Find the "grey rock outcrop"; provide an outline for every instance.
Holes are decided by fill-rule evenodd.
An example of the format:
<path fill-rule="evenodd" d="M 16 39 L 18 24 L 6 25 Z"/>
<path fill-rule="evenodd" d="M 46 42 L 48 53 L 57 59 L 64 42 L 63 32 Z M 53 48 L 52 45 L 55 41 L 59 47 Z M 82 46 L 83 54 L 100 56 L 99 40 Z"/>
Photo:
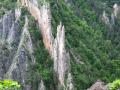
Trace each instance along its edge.
<path fill-rule="evenodd" d="M 57 34 L 55 39 L 52 34 L 51 23 L 51 15 L 50 6 L 47 2 L 41 6 L 36 6 L 39 4 L 35 4 L 32 0 L 19 0 L 22 6 L 26 7 L 27 9 L 30 13 L 35 19 L 38 23 L 43 39 L 43 42 L 45 47 L 48 51 L 50 55 L 54 62 L 54 71 L 57 78 L 56 78 L 58 82 L 57 90 L 61 90 L 62 87 L 65 90 L 66 86 L 65 81 L 65 75 L 68 74 L 69 70 L 69 68 L 70 68 L 68 64 L 69 64 L 69 54 L 66 52 L 65 47 L 65 35 L 64 26 L 61 25 L 63 24 L 58 25 L 57 30 Z M 69 83 L 72 84 L 72 83 L 73 82 Z M 69 88 L 68 90 L 70 90 Z M 72 75 L 71 76 L 72 78 Z"/>
<path fill-rule="evenodd" d="M 30 66 L 34 64 L 35 63 L 35 59 L 33 55 L 33 49 L 31 37 L 29 32 L 27 28 L 28 26 L 28 21 L 26 16 L 25 24 L 23 28 L 24 29 L 20 28 L 19 21 L 19 17 L 15 18 L 15 12 L 13 11 L 11 11 L 7 13 L 9 14 L 4 15 L 2 19 L 0 21 L 0 79 L 12 79 L 18 81 L 24 88 L 24 90 L 30 90 L 31 85 L 26 84 L 27 82 L 27 75 L 29 74 L 29 70 Z"/>
<path fill-rule="evenodd" d="M 42 79 L 39 85 L 38 90 L 46 90 L 44 85 L 44 81 L 43 83 Z"/>
<path fill-rule="evenodd" d="M 95 85 L 94 83 L 89 89 L 86 90 L 109 90 L 108 85 L 105 85 L 104 82 L 103 82 L 99 80 L 96 82 L 95 81 Z"/>
<path fill-rule="evenodd" d="M 116 3 L 115 5 L 114 3 L 112 13 L 111 14 L 111 18 L 110 16 L 109 18 L 105 11 L 103 11 L 102 20 L 108 27 L 112 27 L 112 25 L 114 25 L 116 20 L 120 14 L 120 5 L 119 7 Z"/>

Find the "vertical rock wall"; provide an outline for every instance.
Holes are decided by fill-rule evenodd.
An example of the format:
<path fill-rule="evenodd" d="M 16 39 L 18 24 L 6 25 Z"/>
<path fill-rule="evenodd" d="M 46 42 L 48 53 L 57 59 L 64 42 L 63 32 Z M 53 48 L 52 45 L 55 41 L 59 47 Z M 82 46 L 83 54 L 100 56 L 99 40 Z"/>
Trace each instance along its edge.
<path fill-rule="evenodd" d="M 29 0 L 20 0 L 21 5 L 27 8 L 28 10 L 38 23 L 40 30 L 40 31 L 42 35 L 45 48 L 47 49 L 51 57 L 52 59 L 53 57 L 54 63 L 54 70 L 57 76 L 58 81 L 58 89 L 60 89 L 59 87 L 64 87 L 62 88 L 66 89 L 65 79 L 65 75 L 68 74 L 69 65 L 68 64 L 69 60 L 68 57 L 69 57 L 67 53 L 66 54 L 65 45 L 65 36 L 64 25 L 63 27 L 60 23 L 60 25 L 58 25 L 57 30 L 57 34 L 56 38 L 53 37 L 51 27 L 51 17 L 50 8 L 49 4 L 43 4 L 43 5 L 38 7 L 38 4 L 35 4 L 33 1 Z M 72 89 L 68 89 L 66 90 L 70 90 Z M 69 83 L 72 84 L 72 83 L 73 82 Z"/>
<path fill-rule="evenodd" d="M 20 12 L 18 13 L 19 15 L 15 18 L 17 11 L 16 13 L 13 11 L 11 11 L 9 12 L 1 18 L 0 23 L 0 79 L 12 79 L 17 81 L 23 85 L 24 89 L 25 90 L 30 90 L 31 86 L 31 85 L 26 84 L 27 82 L 27 77 L 29 73 L 29 67 L 35 63 L 35 59 L 33 55 L 33 49 L 31 37 L 27 27 L 28 27 L 28 22 L 27 17 L 25 23 L 25 24 L 22 30 L 20 27 L 19 22 Z"/>

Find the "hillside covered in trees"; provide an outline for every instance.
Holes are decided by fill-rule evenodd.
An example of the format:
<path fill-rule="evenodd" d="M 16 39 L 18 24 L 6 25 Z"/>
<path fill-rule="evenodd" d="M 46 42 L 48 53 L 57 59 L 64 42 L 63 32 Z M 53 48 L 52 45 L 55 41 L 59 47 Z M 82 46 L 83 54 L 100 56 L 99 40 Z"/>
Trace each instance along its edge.
<path fill-rule="evenodd" d="M 0 62 L 0 80 L 11 79 L 17 81 L 21 86 L 21 90 L 117 90 L 120 86 L 120 40 L 120 0 L 17 0 L 0 0 Z M 93 85 L 96 81 L 101 83 L 98 83 L 102 88 Z M 1 83 L 0 86 L 1 89 Z"/>

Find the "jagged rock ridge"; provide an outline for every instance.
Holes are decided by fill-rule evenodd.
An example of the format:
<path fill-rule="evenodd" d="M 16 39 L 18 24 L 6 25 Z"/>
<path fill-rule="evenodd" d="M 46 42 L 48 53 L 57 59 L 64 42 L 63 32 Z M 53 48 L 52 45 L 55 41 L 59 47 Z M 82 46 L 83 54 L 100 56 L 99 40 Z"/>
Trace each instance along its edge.
<path fill-rule="evenodd" d="M 8 14 L 4 15 L 2 19 L 0 21 L 0 79 L 12 79 L 17 81 L 21 83 L 22 86 L 23 84 L 24 90 L 30 90 L 31 86 L 30 84 L 26 84 L 28 76 L 27 78 L 27 76 L 29 73 L 28 68 L 35 63 L 35 59 L 33 55 L 33 49 L 31 37 L 29 32 L 27 28 L 28 26 L 28 22 L 26 17 L 26 19 L 25 24 L 23 29 L 20 28 L 19 21 L 19 17 L 15 18 L 15 12 L 13 11 L 8 12 Z"/>
<path fill-rule="evenodd" d="M 57 76 L 58 82 L 58 88 L 59 90 L 62 86 L 65 90 L 66 89 L 65 78 L 65 74 L 68 74 L 70 72 L 69 69 L 70 68 L 68 64 L 69 64 L 69 54 L 66 52 L 65 47 L 65 36 L 64 25 L 63 27 L 60 23 L 60 25 L 58 25 L 57 30 L 57 34 L 56 38 L 53 37 L 51 27 L 51 16 L 50 7 L 48 3 L 41 5 L 43 6 L 38 6 L 37 1 L 37 0 L 34 1 L 34 2 L 31 0 L 19 0 L 19 2 L 20 2 L 22 6 L 26 7 L 28 10 L 38 23 L 43 39 L 44 45 L 45 47 L 48 51 L 50 55 L 54 62 L 54 70 Z M 69 83 L 72 84 L 72 83 L 73 82 Z"/>
<path fill-rule="evenodd" d="M 0 65 L 0 71 L 3 73 L 0 73 L 0 78 L 3 79 L 11 79 L 19 81 L 22 84 L 24 88 L 24 90 L 29 90 L 31 89 L 31 85 L 26 84 L 27 80 L 27 75 L 29 71 L 28 70 L 29 66 L 35 63 L 35 59 L 33 55 L 33 49 L 32 42 L 30 34 L 28 30 L 28 20 L 26 16 L 25 20 L 25 24 L 23 28 L 24 29 L 21 29 L 19 23 L 19 19 L 21 14 L 21 10 L 19 8 L 14 11 L 16 12 L 10 12 L 1 19 L 0 24 L 0 37 L 1 35 L 0 42 L 0 54 L 1 52 L 0 60 L 1 58 Z M 37 20 L 38 23 L 43 37 L 43 40 L 45 47 L 48 51 L 51 56 L 52 59 L 53 57 L 54 63 L 54 70 L 57 76 L 58 82 L 58 88 L 56 89 L 60 89 L 62 87 L 67 90 L 73 90 L 72 77 L 72 76 L 69 70 L 69 54 L 66 52 L 65 47 L 65 35 L 64 26 L 62 26 L 61 22 L 60 24 L 57 28 L 57 34 L 56 38 L 53 37 L 51 27 L 51 17 L 50 8 L 49 4 L 45 4 L 39 8 L 38 7 L 37 1 L 21 0 L 22 5 L 28 8 L 28 9 L 32 16 L 34 16 L 35 20 Z M 44 90 L 45 88 L 43 81 L 41 81 L 39 88 L 40 90 Z M 68 73 L 67 85 L 65 82 L 65 75 L 67 75 Z"/>

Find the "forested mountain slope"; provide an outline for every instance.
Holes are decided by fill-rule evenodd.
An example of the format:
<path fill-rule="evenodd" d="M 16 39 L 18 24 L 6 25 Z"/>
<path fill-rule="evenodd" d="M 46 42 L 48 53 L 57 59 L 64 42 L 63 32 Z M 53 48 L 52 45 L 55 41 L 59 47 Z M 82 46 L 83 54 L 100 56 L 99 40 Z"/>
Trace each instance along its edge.
<path fill-rule="evenodd" d="M 107 84 L 112 82 L 117 79 L 120 79 L 120 30 L 120 0 L 45 0 L 17 0 L 19 1 L 14 0 L 0 0 L 0 16 L 2 19 L 6 13 L 11 10 L 14 12 L 17 8 L 21 8 L 21 15 L 19 20 L 19 25 L 23 28 L 25 21 L 24 19 L 26 15 L 29 21 L 28 30 L 30 33 L 30 37 L 32 40 L 34 54 L 32 53 L 35 59 L 35 65 L 31 66 L 29 73 L 26 78 L 29 77 L 26 82 L 28 82 L 35 87 L 28 88 L 31 90 L 44 90 L 45 85 L 46 90 L 55 90 L 59 89 L 74 90 L 85 90 L 94 84 L 97 80 L 101 80 Z M 28 1 L 26 5 L 21 5 L 20 1 Z M 27 55 L 31 57 L 30 51 L 26 51 Z M 24 84 L 18 79 L 14 79 L 20 82 L 22 86 Z M 0 66 L 3 59 L 0 57 Z M 45 25 L 49 25 L 47 26 L 51 28 L 46 29 Z M 42 15 L 40 20 L 38 16 Z M 55 56 L 60 58 L 56 59 Z M 44 21 L 46 23 L 40 23 Z M 63 35 L 65 30 L 65 36 Z M 32 11 L 33 8 L 34 14 Z M 45 30 L 49 30 L 45 32 Z M 47 37 L 47 41 L 45 41 Z M 0 51 L 2 50 L 0 47 Z M 63 26 L 61 26 L 64 25 L 64 29 Z M 39 89 L 36 88 L 39 87 Z M 0 74 L 1 76 L 1 71 Z M 4 79 L 6 78 L 1 78 Z M 44 81 L 44 85 L 43 84 Z"/>

